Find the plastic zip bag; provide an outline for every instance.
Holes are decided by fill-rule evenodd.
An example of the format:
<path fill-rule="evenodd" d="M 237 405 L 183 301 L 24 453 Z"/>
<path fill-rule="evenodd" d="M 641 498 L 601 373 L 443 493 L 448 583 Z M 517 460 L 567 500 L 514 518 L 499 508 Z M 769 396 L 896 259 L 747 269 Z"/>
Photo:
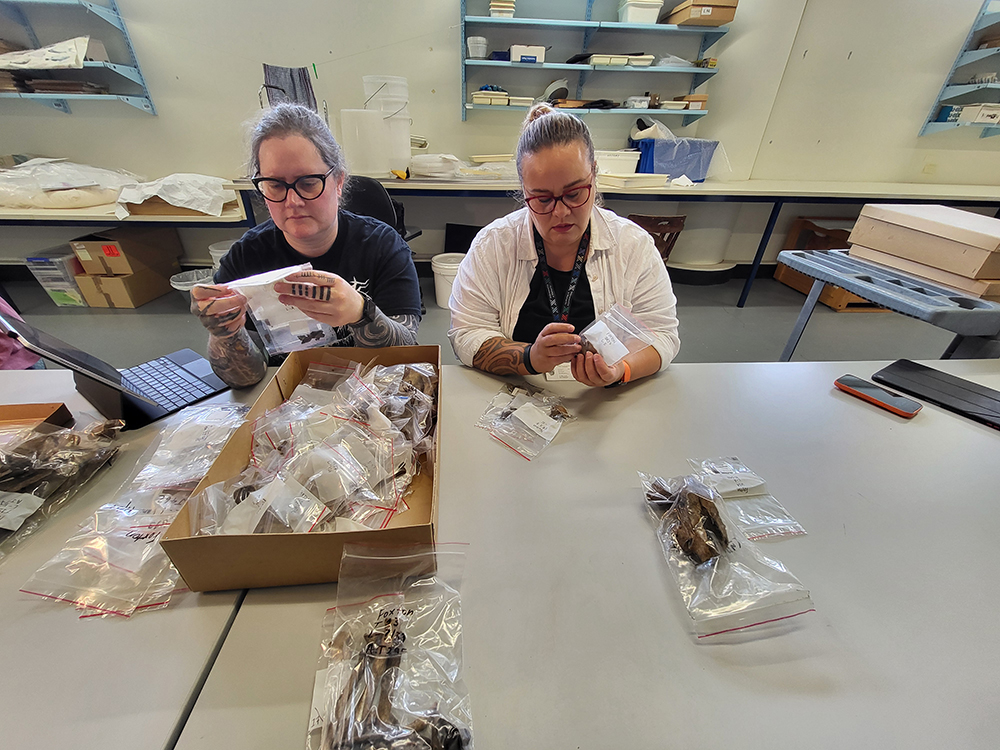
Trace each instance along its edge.
<path fill-rule="evenodd" d="M 629 355 L 653 345 L 655 340 L 648 328 L 628 310 L 616 303 L 611 308 L 583 330 L 580 335 L 585 351 L 590 350 L 600 354 L 608 366 L 613 366 Z"/>
<path fill-rule="evenodd" d="M 360 747 L 441 750 L 473 750 L 470 699 L 462 678 L 463 666 L 460 584 L 464 566 L 464 545 L 448 545 L 383 548 L 346 544 L 339 577 L 337 605 L 326 614 L 306 745 L 311 750 Z"/>
<path fill-rule="evenodd" d="M 736 457 L 699 460 L 688 459 L 688 463 L 700 474 L 701 479 L 724 498 L 736 521 L 748 539 L 754 541 L 806 534 L 805 530 L 789 513 L 775 497 L 767 492 L 766 481 L 747 467 Z"/>
<path fill-rule="evenodd" d="M 274 290 L 274 284 L 293 274 L 313 269 L 310 263 L 278 269 L 227 283 L 225 287 L 237 291 L 248 299 L 248 316 L 253 322 L 269 355 L 273 356 L 315 347 L 335 345 L 338 340 L 336 329 L 310 317 L 295 307 L 281 303 L 278 295 Z"/>
<path fill-rule="evenodd" d="M 50 518 L 69 502 L 86 483 L 118 453 L 113 441 L 124 424 L 119 420 L 94 422 L 84 430 L 57 428 L 44 423 L 32 428 L 20 427 L 4 431 L 0 451 L 0 492 L 33 495 L 41 500 L 27 518 L 23 516 L 23 509 L 36 502 L 23 499 L 17 502 L 19 511 L 11 510 L 11 520 L 15 515 L 21 518 L 14 529 L 8 528 L 13 522 L 0 527 L 0 564 L 20 544 L 32 535 Z"/>
<path fill-rule="evenodd" d="M 535 458 L 556 436 L 561 426 L 561 421 L 552 418 L 544 409 L 529 401 L 511 409 L 508 415 L 495 421 L 490 433 L 494 439 L 529 460 Z"/>
<path fill-rule="evenodd" d="M 656 533 L 663 553 L 691 619 L 698 638 L 734 633 L 777 622 L 813 610 L 809 592 L 781 562 L 764 556 L 755 544 L 747 539 L 733 522 L 721 497 L 693 476 L 677 477 L 667 480 L 640 473 L 646 493 L 646 502 L 654 516 L 662 510 Z"/>

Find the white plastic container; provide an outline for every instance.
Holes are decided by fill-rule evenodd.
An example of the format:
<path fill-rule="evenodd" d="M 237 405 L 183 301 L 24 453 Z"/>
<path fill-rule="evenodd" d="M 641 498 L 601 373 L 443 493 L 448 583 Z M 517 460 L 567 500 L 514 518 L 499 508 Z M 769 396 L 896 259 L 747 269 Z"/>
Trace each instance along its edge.
<path fill-rule="evenodd" d="M 663 4 L 662 0 L 629 0 L 620 5 L 618 11 L 620 22 L 625 23 L 655 24 Z"/>
<path fill-rule="evenodd" d="M 171 276 L 170 281 L 171 287 L 180 292 L 189 303 L 190 301 L 190 291 L 193 286 L 197 284 L 212 284 L 214 273 L 214 269 L 206 268 L 187 271 Z"/>
<path fill-rule="evenodd" d="M 363 83 L 366 100 L 376 96 L 393 97 L 408 99 L 408 85 L 406 77 L 369 75 L 370 76 L 363 76 Z"/>
<path fill-rule="evenodd" d="M 486 59 L 488 48 L 488 41 L 486 37 L 476 36 L 471 36 L 467 38 L 468 55 L 471 59 Z"/>
<path fill-rule="evenodd" d="M 232 246 L 237 240 L 226 240 L 220 242 L 214 243 L 209 246 L 209 251 L 213 264 L 213 269 L 219 270 L 222 258 L 227 254 Z"/>
<path fill-rule="evenodd" d="M 382 112 L 377 110 L 341 110 L 341 145 L 343 146 L 351 173 L 373 177 L 386 177 L 389 172 L 388 129 Z M 410 143 L 407 139 L 407 157 Z"/>
<path fill-rule="evenodd" d="M 442 253 L 432 257 L 431 264 L 434 275 L 436 304 L 441 308 L 448 309 L 454 280 L 457 275 L 460 264 L 465 257 L 465 253 Z"/>
<path fill-rule="evenodd" d="M 640 159 L 640 152 L 636 150 L 604 151 L 599 150 L 594 152 L 599 174 L 628 174 L 635 173 Z"/>

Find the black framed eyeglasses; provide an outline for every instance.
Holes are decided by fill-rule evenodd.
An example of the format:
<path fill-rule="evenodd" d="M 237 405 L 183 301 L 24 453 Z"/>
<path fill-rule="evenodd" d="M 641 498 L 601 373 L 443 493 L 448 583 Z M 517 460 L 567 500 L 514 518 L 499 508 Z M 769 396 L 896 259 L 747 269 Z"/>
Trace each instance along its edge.
<path fill-rule="evenodd" d="M 530 210 L 537 214 L 544 215 L 551 214 L 555 209 L 557 203 L 562 202 L 568 209 L 574 209 L 586 204 L 590 197 L 594 183 L 588 184 L 571 189 L 558 196 L 532 196 L 525 199 Z"/>
<path fill-rule="evenodd" d="M 334 166 L 324 174 L 303 175 L 290 184 L 274 178 L 256 177 L 251 180 L 256 190 L 267 200 L 273 202 L 282 202 L 286 200 L 289 189 L 293 189 L 303 200 L 315 200 L 323 194 L 327 177 L 335 170 Z"/>

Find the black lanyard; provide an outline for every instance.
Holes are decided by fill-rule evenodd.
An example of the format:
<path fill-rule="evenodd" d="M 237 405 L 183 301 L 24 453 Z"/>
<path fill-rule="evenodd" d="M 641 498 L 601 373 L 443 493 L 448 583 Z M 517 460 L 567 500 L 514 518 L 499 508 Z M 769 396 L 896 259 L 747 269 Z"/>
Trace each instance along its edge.
<path fill-rule="evenodd" d="M 590 241 L 590 223 L 582 235 L 561 313 L 557 301 L 554 287 L 549 273 L 549 269 L 545 259 L 544 243 L 537 229 L 533 228 L 534 243 L 543 279 L 545 284 L 554 322 L 568 322 L 571 303 L 585 260 Z"/>

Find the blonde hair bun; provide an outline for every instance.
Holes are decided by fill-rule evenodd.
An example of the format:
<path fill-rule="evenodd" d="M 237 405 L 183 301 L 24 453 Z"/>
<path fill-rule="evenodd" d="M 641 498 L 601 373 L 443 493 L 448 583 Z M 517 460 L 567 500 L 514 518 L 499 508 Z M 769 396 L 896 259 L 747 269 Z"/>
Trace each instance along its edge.
<path fill-rule="evenodd" d="M 553 107 L 546 103 L 536 103 L 529 109 L 522 126 L 522 132 L 528 125 L 536 120 L 548 115 L 555 113 L 557 111 Z"/>

